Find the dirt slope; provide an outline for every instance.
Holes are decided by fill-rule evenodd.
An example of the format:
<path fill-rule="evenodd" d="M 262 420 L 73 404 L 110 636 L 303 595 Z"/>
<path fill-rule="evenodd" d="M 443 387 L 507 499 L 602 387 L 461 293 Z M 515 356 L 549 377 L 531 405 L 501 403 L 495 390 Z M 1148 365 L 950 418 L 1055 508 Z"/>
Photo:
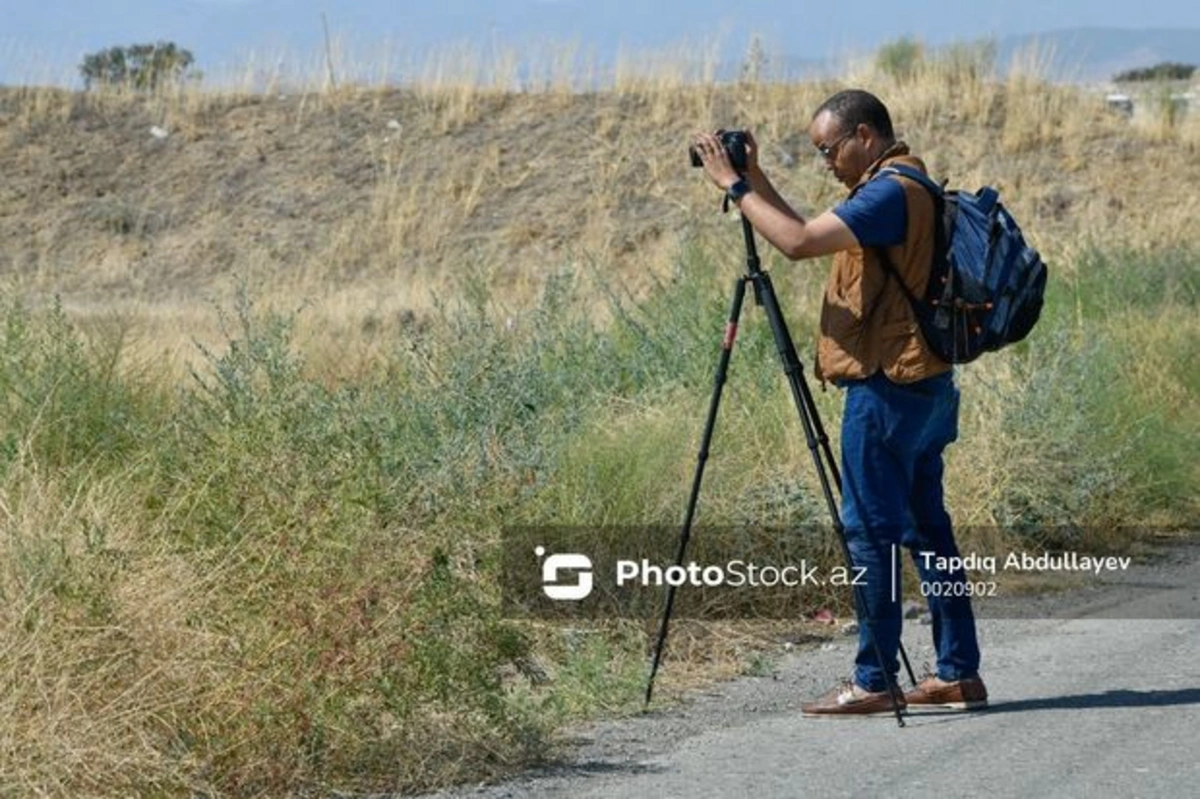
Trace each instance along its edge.
<path fill-rule="evenodd" d="M 29 120 L 29 96 L 9 89 L 0 94 L 0 215 L 0 274 L 33 290 L 79 293 L 98 300 L 133 296 L 151 298 L 189 293 L 236 269 L 293 282 L 301 270 L 315 278 L 353 279 L 442 268 L 462 258 L 504 251 L 508 256 L 546 258 L 587 233 L 619 254 L 679 223 L 683 213 L 663 186 L 634 181 L 628 155 L 617 156 L 619 178 L 629 177 L 627 191 L 613 191 L 593 167 L 614 143 L 603 135 L 604 119 L 623 114 L 621 98 L 583 99 L 545 114 L 538 98 L 513 96 L 472 99 L 472 112 L 453 126 L 419 97 L 399 92 L 350 97 L 333 105 L 298 96 L 230 99 L 185 114 L 165 113 L 150 104 L 131 101 L 105 105 L 79 96 L 61 98 L 58 110 Z M 681 149 L 681 135 L 668 131 L 639 131 L 641 144 L 656 149 Z"/>
<path fill-rule="evenodd" d="M 684 148 L 689 131 L 720 121 L 756 129 L 764 143 L 763 160 L 788 198 L 807 212 L 836 201 L 841 189 L 821 171 L 802 132 L 814 103 L 829 87 L 765 87 L 755 94 L 729 89 L 630 92 L 590 95 L 380 91 L 246 97 L 195 95 L 173 98 L 104 97 L 39 89 L 0 88 L 0 282 L 41 295 L 57 293 L 80 305 L 189 299 L 236 274 L 293 296 L 350 285 L 389 291 L 474 264 L 504 283 L 535 283 L 563 263 L 590 260 L 632 276 L 666 267 L 682 232 L 719 225 L 715 193 L 686 164 Z M 976 119 L 955 98 L 909 97 L 896 89 L 894 113 L 901 132 L 941 175 L 959 184 L 995 182 L 1043 249 L 1088 235 L 1154 240 L 1193 237 L 1200 174 L 1196 135 L 1157 137 L 1105 116 L 1102 103 L 1046 98 L 1046 112 L 1020 119 L 1016 96 L 999 94 Z"/>

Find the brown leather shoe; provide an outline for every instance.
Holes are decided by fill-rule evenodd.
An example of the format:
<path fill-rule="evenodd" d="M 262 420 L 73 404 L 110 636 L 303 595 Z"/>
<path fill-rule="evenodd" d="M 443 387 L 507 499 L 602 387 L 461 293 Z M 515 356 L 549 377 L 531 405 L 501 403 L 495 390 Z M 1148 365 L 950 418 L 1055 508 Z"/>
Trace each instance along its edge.
<path fill-rule="evenodd" d="M 841 717 L 864 717 L 894 715 L 894 705 L 891 697 L 887 691 L 879 692 L 866 691 L 853 682 L 847 681 L 834 688 L 815 701 L 802 705 L 801 710 L 803 716 L 824 718 Z M 902 696 L 899 705 L 901 712 L 906 707 Z"/>
<path fill-rule="evenodd" d="M 913 689 L 905 693 L 905 700 L 910 710 L 915 712 L 926 711 L 966 711 L 986 708 L 988 704 L 987 690 L 982 680 L 977 677 L 954 681 L 943 681 L 934 674 L 925 678 Z"/>

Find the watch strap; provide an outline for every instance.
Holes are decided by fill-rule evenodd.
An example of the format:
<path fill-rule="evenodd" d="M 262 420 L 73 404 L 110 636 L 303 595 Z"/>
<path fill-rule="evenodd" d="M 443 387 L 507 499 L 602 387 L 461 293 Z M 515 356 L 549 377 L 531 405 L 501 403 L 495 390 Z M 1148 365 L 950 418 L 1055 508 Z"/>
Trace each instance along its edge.
<path fill-rule="evenodd" d="M 731 185 L 726 191 L 723 203 L 723 211 L 728 212 L 731 202 L 736 205 L 744 196 L 752 191 L 752 189 L 748 181 L 743 178 L 739 178 L 736 182 Z"/>
<path fill-rule="evenodd" d="M 740 178 L 728 188 L 726 193 L 731 202 L 737 202 L 753 190 L 746 179 Z"/>

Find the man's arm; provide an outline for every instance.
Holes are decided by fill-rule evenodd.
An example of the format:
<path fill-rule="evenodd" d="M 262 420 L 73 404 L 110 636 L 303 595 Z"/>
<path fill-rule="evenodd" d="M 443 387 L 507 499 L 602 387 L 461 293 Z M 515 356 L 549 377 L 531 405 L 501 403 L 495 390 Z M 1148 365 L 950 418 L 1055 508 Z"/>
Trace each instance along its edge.
<path fill-rule="evenodd" d="M 799 214 L 783 199 L 761 168 L 754 162 L 747 175 L 747 179 L 753 191 L 757 193 L 771 205 L 786 215 L 796 220 L 803 221 Z"/>
<path fill-rule="evenodd" d="M 859 243 L 855 235 L 842 219 L 830 211 L 825 212 L 810 221 L 806 221 L 793 211 L 789 214 L 772 203 L 767 196 L 755 189 L 738 201 L 739 209 L 756 231 L 791 260 L 797 260 L 822 256 L 858 247 Z"/>

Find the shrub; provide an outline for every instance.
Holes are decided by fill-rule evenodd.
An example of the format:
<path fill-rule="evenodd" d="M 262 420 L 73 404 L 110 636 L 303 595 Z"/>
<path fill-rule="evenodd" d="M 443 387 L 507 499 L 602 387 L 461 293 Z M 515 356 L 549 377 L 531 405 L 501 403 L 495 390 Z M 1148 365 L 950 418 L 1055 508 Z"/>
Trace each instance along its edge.
<path fill-rule="evenodd" d="M 1116 82 L 1141 82 L 1190 79 L 1195 71 L 1196 66 L 1177 62 L 1162 62 L 1150 67 L 1136 68 L 1123 71 L 1115 75 L 1113 79 Z"/>
<path fill-rule="evenodd" d="M 924 47 L 918 40 L 905 36 L 885 44 L 881 46 L 876 56 L 876 66 L 883 72 L 900 81 L 911 78 L 924 57 Z"/>
<path fill-rule="evenodd" d="M 109 85 L 123 85 L 144 91 L 153 90 L 162 83 L 178 81 L 189 75 L 188 70 L 194 62 L 194 56 L 189 50 L 178 47 L 174 42 L 160 42 L 152 44 L 136 44 L 125 47 L 115 46 L 86 55 L 79 67 L 86 88 L 90 89 L 94 84 Z"/>

